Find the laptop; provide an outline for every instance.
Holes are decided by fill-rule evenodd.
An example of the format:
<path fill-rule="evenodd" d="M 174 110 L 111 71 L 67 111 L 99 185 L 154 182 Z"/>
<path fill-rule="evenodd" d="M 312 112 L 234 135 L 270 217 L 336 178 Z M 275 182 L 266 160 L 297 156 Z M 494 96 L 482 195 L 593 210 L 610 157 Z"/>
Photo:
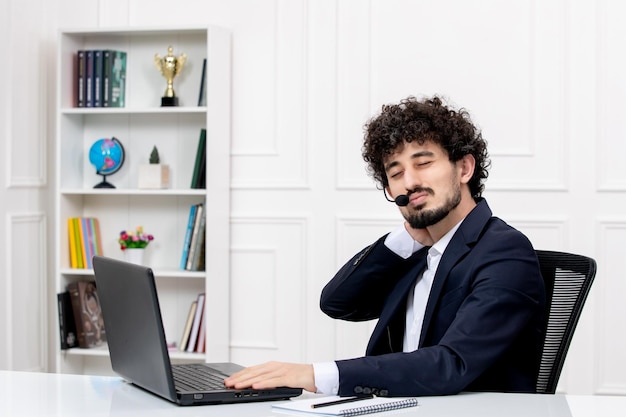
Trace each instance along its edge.
<path fill-rule="evenodd" d="M 93 262 L 97 291 L 101 306 L 112 367 L 113 371 L 131 383 L 141 388 L 179 405 L 200 405 L 233 403 L 287 399 L 302 394 L 302 389 L 282 388 L 257 390 L 249 389 L 239 390 L 225 387 L 223 383 L 224 378 L 242 369 L 242 366 L 232 363 L 213 363 L 171 364 L 167 347 L 153 271 L 148 267 L 101 256 L 93 256 Z"/>

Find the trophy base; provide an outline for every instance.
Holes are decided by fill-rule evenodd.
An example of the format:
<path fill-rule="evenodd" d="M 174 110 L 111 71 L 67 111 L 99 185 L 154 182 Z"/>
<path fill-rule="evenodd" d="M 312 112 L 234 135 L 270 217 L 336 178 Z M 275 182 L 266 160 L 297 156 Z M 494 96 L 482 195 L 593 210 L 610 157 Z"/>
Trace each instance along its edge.
<path fill-rule="evenodd" d="M 164 107 L 178 106 L 178 97 L 162 97 L 161 100 L 161 106 Z"/>

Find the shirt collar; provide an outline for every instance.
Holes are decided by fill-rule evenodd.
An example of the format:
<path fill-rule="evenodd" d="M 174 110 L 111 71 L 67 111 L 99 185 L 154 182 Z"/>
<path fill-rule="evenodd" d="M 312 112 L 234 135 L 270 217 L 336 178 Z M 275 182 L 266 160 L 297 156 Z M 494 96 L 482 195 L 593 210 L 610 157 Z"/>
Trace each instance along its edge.
<path fill-rule="evenodd" d="M 450 230 L 438 241 L 429 249 L 429 254 L 432 256 L 443 254 L 453 236 L 460 226 L 464 219 L 459 222 Z"/>

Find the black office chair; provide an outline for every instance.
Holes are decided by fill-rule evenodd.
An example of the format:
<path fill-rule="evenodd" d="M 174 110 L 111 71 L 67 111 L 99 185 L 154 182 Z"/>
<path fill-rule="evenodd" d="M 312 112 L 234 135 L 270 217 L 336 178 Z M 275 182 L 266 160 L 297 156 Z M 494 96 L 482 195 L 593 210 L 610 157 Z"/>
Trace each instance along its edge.
<path fill-rule="evenodd" d="M 594 259 L 585 256 L 561 252 L 537 250 L 541 271 L 546 286 L 547 304 L 549 308 L 546 320 L 546 330 L 544 344 L 536 387 L 536 393 L 554 394 L 564 363 L 567 352 L 585 302 L 596 273 L 596 263 Z"/>

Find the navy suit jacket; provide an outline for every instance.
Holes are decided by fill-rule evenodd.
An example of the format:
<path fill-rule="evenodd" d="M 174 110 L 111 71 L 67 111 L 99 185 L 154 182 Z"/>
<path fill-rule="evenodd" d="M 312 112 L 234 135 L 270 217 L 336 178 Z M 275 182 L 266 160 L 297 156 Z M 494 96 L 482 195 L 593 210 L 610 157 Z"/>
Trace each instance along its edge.
<path fill-rule="evenodd" d="M 485 200 L 480 199 L 477 205 L 464 220 L 453 236 L 441 258 L 427 304 L 418 350 L 407 353 L 402 352 L 402 341 L 405 327 L 406 301 L 413 284 L 425 268 L 428 248 L 423 248 L 407 259 L 401 258 L 384 245 L 384 236 L 350 260 L 322 290 L 320 306 L 330 317 L 354 321 L 379 319 L 368 344 L 365 357 L 336 361 L 339 371 L 339 395 L 370 393 L 386 396 L 444 395 L 467 391 L 534 392 L 543 342 L 545 322 L 545 288 L 533 246 L 523 234 L 492 215 Z"/>

